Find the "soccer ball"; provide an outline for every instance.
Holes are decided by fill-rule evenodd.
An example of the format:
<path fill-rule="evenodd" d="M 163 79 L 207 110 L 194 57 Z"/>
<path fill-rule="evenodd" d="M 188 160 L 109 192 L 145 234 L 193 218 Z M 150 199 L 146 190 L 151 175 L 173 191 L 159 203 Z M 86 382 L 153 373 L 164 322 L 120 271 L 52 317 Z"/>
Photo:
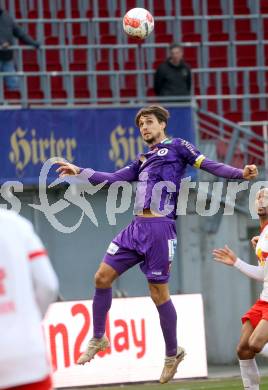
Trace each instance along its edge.
<path fill-rule="evenodd" d="M 133 8 L 127 12 L 123 19 L 123 28 L 126 33 L 130 36 L 135 37 L 140 39 L 144 39 L 150 35 L 154 28 L 154 19 L 150 12 L 143 8 Z"/>

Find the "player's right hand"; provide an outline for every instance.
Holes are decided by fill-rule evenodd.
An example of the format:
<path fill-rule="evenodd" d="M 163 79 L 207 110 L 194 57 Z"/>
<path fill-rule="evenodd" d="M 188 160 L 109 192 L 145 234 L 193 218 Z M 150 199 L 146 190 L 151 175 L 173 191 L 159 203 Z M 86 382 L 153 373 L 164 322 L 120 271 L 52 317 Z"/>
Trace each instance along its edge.
<path fill-rule="evenodd" d="M 55 171 L 58 173 L 59 173 L 59 177 L 62 178 L 66 176 L 71 176 L 78 175 L 80 172 L 80 168 L 77 166 L 68 162 L 58 161 L 54 163 L 61 166 Z"/>
<path fill-rule="evenodd" d="M 255 249 L 259 240 L 259 236 L 254 236 L 253 238 L 252 236 L 251 242 L 253 249 Z"/>
<path fill-rule="evenodd" d="M 215 249 L 213 252 L 214 260 L 230 266 L 233 266 L 237 259 L 237 257 L 235 253 L 234 253 L 226 244 L 224 248 Z"/>

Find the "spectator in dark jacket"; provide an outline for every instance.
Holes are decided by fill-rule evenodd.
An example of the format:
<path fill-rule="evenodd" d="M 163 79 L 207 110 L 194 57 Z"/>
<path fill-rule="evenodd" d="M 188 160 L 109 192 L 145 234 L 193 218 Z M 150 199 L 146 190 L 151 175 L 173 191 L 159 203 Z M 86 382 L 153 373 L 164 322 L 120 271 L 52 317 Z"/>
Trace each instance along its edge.
<path fill-rule="evenodd" d="M 170 56 L 164 63 L 160 64 L 156 71 L 154 79 L 154 89 L 157 96 L 170 96 L 174 97 L 179 96 L 191 96 L 191 71 L 189 66 L 184 62 L 183 57 L 183 48 L 178 44 L 172 44 L 170 47 Z M 189 101 L 191 99 L 186 99 L 178 100 L 180 101 L 185 100 Z"/>
<path fill-rule="evenodd" d="M 28 45 L 34 46 L 35 48 L 39 48 L 39 43 L 26 34 L 21 27 L 18 26 L 13 19 L 9 16 L 7 12 L 0 8 L 0 72 L 16 72 L 15 64 L 14 64 L 12 47 L 13 43 L 13 38 L 15 37 L 19 39 L 24 43 Z M 14 76 L 6 76 L 5 81 L 6 85 L 9 90 L 14 90 L 18 89 L 18 77 Z"/>

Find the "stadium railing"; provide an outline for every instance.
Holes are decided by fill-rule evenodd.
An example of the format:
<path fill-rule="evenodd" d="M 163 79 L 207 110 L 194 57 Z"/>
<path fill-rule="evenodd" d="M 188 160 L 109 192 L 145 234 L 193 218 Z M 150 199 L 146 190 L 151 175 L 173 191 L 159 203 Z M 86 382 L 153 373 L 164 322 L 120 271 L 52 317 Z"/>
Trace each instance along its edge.
<path fill-rule="evenodd" d="M 253 126 L 246 122 L 244 128 L 243 124 L 236 124 L 214 113 L 197 108 L 196 111 L 196 117 L 199 139 L 207 144 L 211 148 L 211 143 L 214 147 L 211 149 L 216 151 L 216 159 L 227 164 L 231 164 L 237 167 L 243 168 L 247 164 L 257 164 L 259 171 L 259 180 L 268 180 L 268 160 L 267 156 L 268 146 L 268 139 L 263 137 L 262 133 L 257 133 L 253 130 Z M 239 203 L 233 204 L 233 200 L 221 195 L 221 203 L 234 208 L 241 213 L 247 216 L 249 215 L 248 200 L 248 193 L 246 192 L 240 194 Z M 222 213 L 217 213 L 214 218 L 210 218 L 204 229 L 208 232 L 212 233 L 217 231 L 220 222 L 222 217 Z M 200 180 L 208 182 L 212 180 L 214 184 L 216 180 L 222 182 L 226 181 L 220 178 L 216 179 L 205 172 L 200 171 Z M 205 195 L 208 199 L 212 199 L 212 192 Z M 205 147 L 203 142 L 202 149 Z"/>
<path fill-rule="evenodd" d="M 21 97 L 9 101 L 13 104 L 17 103 L 26 106 L 33 104 L 49 104 L 58 103 L 67 104 L 92 103 L 96 104 L 104 101 L 113 103 L 152 100 L 162 100 L 158 97 L 147 95 L 148 89 L 153 87 L 154 70 L 150 67 L 146 70 L 146 51 L 151 50 L 154 45 L 147 43 L 140 47 L 136 45 L 83 45 L 78 47 L 86 54 L 89 70 L 75 71 L 70 70 L 74 57 L 74 50 L 78 50 L 76 45 L 61 45 L 43 46 L 37 54 L 40 71 L 24 71 L 23 55 L 32 48 L 21 46 L 15 46 L 18 70 L 16 74 L 21 79 L 20 88 Z M 249 120 L 252 99 L 258 100 L 259 110 L 265 110 L 267 95 L 265 87 L 265 78 L 268 73 L 268 67 L 244 67 L 198 68 L 192 70 L 195 94 L 195 98 L 203 103 L 201 107 L 211 109 L 209 102 L 215 100 L 216 110 L 220 115 L 227 111 L 242 110 L 246 113 L 243 120 Z M 29 90 L 31 77 L 40 77 L 41 82 L 40 89 L 45 97 L 38 99 L 29 97 Z M 62 70 L 53 70 L 47 71 L 48 64 L 46 55 L 48 51 L 55 51 L 59 54 Z M 90 93 L 88 97 L 77 97 L 75 92 L 74 83 L 77 77 L 85 77 L 85 87 Z M 124 70 L 124 63 L 127 59 L 128 52 L 130 48 L 140 63 L 140 69 L 134 70 Z M 57 99 L 51 92 L 51 85 L 55 78 L 62 78 L 62 87 L 66 92 L 66 96 Z M 95 70 L 100 56 L 100 50 L 107 50 L 109 63 L 108 70 Z M 98 93 L 98 87 L 102 80 L 101 77 L 106 77 L 108 81 L 107 88 L 111 89 L 111 96 L 101 97 Z M 136 96 L 126 95 L 120 96 L 121 90 L 128 87 L 126 76 L 133 78 L 132 82 L 136 90 Z M 8 104 L 9 99 L 5 97 L 3 85 L 3 77 L 14 74 L 8 73 L 0 73 L 1 90 L 0 95 L 0 104 Z M 113 70 L 113 59 L 116 51 L 118 59 L 119 69 Z M 251 91 L 251 82 L 254 77 L 258 85 L 257 91 Z M 175 98 L 168 97 L 165 101 L 190 99 L 188 97 Z M 231 87 L 226 90 L 223 80 Z M 209 86 L 213 89 L 208 93 Z"/>
<path fill-rule="evenodd" d="M 258 133 L 252 130 L 252 126 L 256 123 L 252 121 L 246 122 L 235 123 L 214 113 L 199 108 L 195 109 L 197 114 L 196 118 L 199 131 L 199 135 L 201 139 L 212 140 L 216 142 L 218 147 L 218 151 L 217 158 L 227 164 L 233 163 L 235 158 L 237 162 L 234 164 L 242 167 L 247 164 L 255 164 L 268 168 L 265 165 L 265 153 L 268 147 L 268 138 L 263 136 L 262 132 Z"/>
<path fill-rule="evenodd" d="M 256 133 L 254 134 L 259 133 L 259 135 L 263 137 L 264 153 L 264 162 L 265 170 L 266 174 L 265 179 L 268 180 L 268 121 L 244 121 L 238 123 L 239 125 L 244 127 L 256 129 L 257 130 L 253 132 Z"/>

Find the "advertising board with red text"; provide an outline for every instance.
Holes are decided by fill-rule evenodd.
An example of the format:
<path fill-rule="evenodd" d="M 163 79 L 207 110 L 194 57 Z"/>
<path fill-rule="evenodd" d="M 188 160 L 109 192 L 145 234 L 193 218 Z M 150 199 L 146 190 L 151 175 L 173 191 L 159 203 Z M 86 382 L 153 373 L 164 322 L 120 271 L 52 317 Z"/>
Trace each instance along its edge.
<path fill-rule="evenodd" d="M 45 332 L 52 363 L 54 382 L 54 387 L 64 387 L 158 380 L 160 376 L 164 361 L 165 349 L 157 310 L 149 296 L 139 298 L 126 298 L 114 299 L 108 317 L 106 327 L 106 333 L 111 343 L 111 347 L 105 351 L 99 353 L 91 362 L 81 366 L 74 364 L 85 349 L 88 341 L 93 335 L 92 301 L 76 301 L 56 303 L 50 306 L 44 324 Z M 203 303 L 201 294 L 171 296 L 176 309 L 178 317 L 177 327 L 178 343 L 186 349 L 187 355 L 184 361 L 180 364 L 175 378 L 207 377 L 207 364 L 204 325 Z"/>

